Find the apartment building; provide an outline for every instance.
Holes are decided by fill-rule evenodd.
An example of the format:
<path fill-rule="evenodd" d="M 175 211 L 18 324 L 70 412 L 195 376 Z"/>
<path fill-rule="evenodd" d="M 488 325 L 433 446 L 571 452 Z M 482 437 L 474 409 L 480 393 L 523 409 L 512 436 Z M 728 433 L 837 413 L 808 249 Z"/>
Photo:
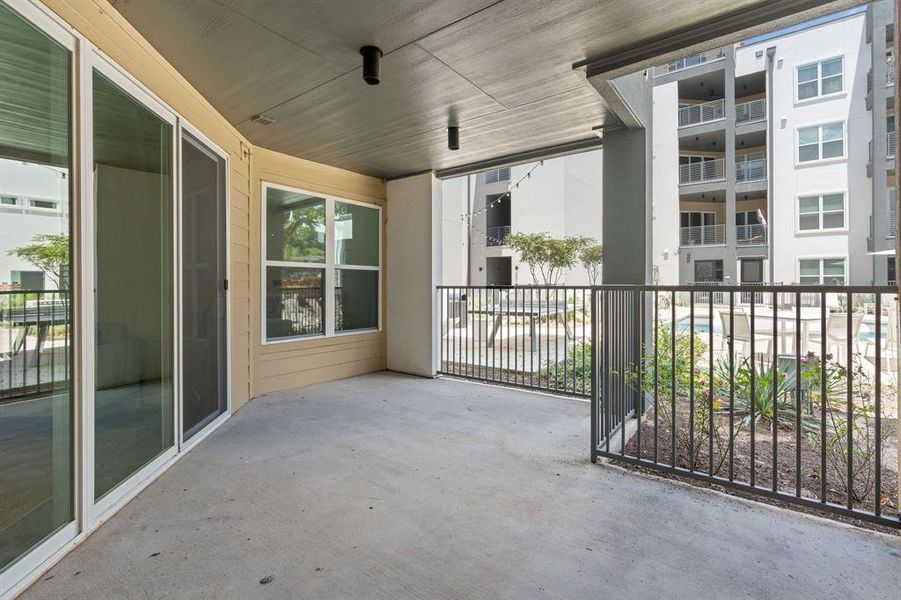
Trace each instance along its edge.
<path fill-rule="evenodd" d="M 69 225 L 69 188 L 68 169 L 16 160 L 0 159 L 0 289 L 46 290 L 60 288 L 59 274 L 45 272 L 33 264 L 15 254 L 15 250 L 32 243 L 37 235 L 68 235 Z"/>
<path fill-rule="evenodd" d="M 534 283 L 527 265 L 522 264 L 513 250 L 506 245 L 506 238 L 511 232 L 534 233 L 545 232 L 554 237 L 575 236 L 589 237 L 601 242 L 602 150 L 596 150 L 547 160 L 491 170 L 473 175 L 446 180 L 442 184 L 442 197 L 444 205 L 443 249 L 443 280 L 446 285 L 526 285 Z M 590 283 L 585 269 L 578 265 L 564 274 L 562 283 L 569 285 L 584 285 Z"/>
<path fill-rule="evenodd" d="M 894 13 L 891 1 L 883 0 L 781 32 L 686 57 L 653 69 L 653 259 L 655 278 L 662 284 L 702 282 L 759 283 L 881 284 L 894 279 L 894 220 L 894 77 Z"/>

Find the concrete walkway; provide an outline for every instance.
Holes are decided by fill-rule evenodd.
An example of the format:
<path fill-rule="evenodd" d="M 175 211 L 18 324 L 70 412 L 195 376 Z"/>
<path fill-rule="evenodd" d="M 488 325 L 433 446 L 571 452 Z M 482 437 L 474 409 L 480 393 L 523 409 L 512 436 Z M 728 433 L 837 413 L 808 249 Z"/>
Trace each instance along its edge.
<path fill-rule="evenodd" d="M 289 598 L 382 599 L 587 598 L 819 598 L 897 599 L 901 590 L 901 543 L 898 538 L 833 524 L 781 509 L 746 502 L 589 463 L 588 456 L 588 403 L 446 380 L 428 380 L 382 373 L 256 399 L 170 470 L 53 569 L 24 598 L 206 599 Z"/>

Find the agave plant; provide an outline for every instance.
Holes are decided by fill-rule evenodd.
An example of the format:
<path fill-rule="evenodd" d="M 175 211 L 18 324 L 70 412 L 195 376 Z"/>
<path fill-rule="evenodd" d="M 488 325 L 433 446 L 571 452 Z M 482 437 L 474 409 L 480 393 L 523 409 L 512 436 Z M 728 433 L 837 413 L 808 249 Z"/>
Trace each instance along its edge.
<path fill-rule="evenodd" d="M 773 365 L 761 366 L 755 365 L 751 359 L 743 358 L 734 368 L 734 401 L 731 408 L 741 426 L 748 426 L 752 423 L 789 429 L 794 429 L 797 425 L 800 411 L 800 423 L 803 431 L 816 431 L 819 427 L 818 421 L 803 410 L 799 411 L 794 394 L 797 388 L 797 372 L 792 364 L 775 365 L 775 373 Z M 721 391 L 717 394 L 722 398 L 729 399 L 729 361 L 721 358 L 715 365 L 716 387 Z M 722 412 L 729 412 L 730 408 L 728 401 L 717 404 L 717 411 Z"/>

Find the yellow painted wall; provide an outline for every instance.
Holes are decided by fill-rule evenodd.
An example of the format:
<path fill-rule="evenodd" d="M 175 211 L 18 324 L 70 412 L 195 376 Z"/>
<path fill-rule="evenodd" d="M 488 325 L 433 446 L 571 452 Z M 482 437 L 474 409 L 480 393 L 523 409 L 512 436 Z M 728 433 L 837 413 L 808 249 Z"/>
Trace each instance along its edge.
<path fill-rule="evenodd" d="M 232 126 L 105 0 L 44 0 L 47 6 L 175 111 L 230 155 L 230 287 L 231 301 L 232 403 L 236 410 L 258 394 L 384 369 L 385 342 L 383 332 L 282 344 L 263 348 L 260 342 L 260 192 L 262 179 L 384 206 L 385 186 L 382 180 L 256 148 Z"/>

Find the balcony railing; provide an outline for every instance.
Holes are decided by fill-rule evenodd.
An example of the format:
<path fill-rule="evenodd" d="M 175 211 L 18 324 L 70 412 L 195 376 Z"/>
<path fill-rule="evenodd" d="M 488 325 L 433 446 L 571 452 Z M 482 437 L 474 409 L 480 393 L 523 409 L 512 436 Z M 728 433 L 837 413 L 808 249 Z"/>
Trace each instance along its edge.
<path fill-rule="evenodd" d="M 736 123 L 740 124 L 766 120 L 766 99 L 758 99 L 742 103 L 736 104 Z"/>
<path fill-rule="evenodd" d="M 897 234 L 897 202 L 896 198 L 889 202 L 888 210 L 887 237 L 890 238 L 895 238 Z"/>
<path fill-rule="evenodd" d="M 894 85 L 895 81 L 895 67 L 894 62 L 887 62 L 886 79 L 886 86 Z"/>
<path fill-rule="evenodd" d="M 654 68 L 654 74 L 657 76 L 679 71 L 724 58 L 725 54 L 723 48 L 719 48 L 710 51 L 689 55 L 670 62 L 664 65 L 658 66 Z"/>
<path fill-rule="evenodd" d="M 766 158 L 756 159 L 736 162 L 736 182 L 745 182 L 765 180 L 767 175 L 766 162 Z"/>
<path fill-rule="evenodd" d="M 701 123 L 723 119 L 725 115 L 725 108 L 724 99 L 720 99 L 698 104 L 693 104 L 679 108 L 679 127 L 684 127 Z"/>
<path fill-rule="evenodd" d="M 888 286 L 702 285 L 689 286 L 499 287 L 438 287 L 438 343 L 441 374 L 505 385 L 583 396 L 591 400 L 591 458 L 602 457 L 695 479 L 744 493 L 773 498 L 817 510 L 899 527 L 895 433 L 895 372 L 899 354 L 897 290 Z"/>
<path fill-rule="evenodd" d="M 886 151 L 887 157 L 894 157 L 896 149 L 896 131 L 888 131 L 886 135 L 886 144 L 887 148 Z"/>
<path fill-rule="evenodd" d="M 716 159 L 707 161 L 679 165 L 679 181 L 681 185 L 720 180 L 725 179 L 725 159 Z"/>
<path fill-rule="evenodd" d="M 59 391 L 68 387 L 70 378 L 71 335 L 70 320 L 71 305 L 68 291 L 0 291 L 0 403 L 34 397 Z"/>
<path fill-rule="evenodd" d="M 767 229 L 766 225 L 760 224 L 752 224 L 750 225 L 740 225 L 736 226 L 736 244 L 741 246 L 760 245 L 767 245 Z"/>
<path fill-rule="evenodd" d="M 511 227 L 509 226 L 499 226 L 486 228 L 486 240 L 487 246 L 501 246 L 505 245 L 507 236 L 511 233 Z"/>
<path fill-rule="evenodd" d="M 683 227 L 680 228 L 680 246 L 688 246 L 720 245 L 725 244 L 725 225 L 721 224 L 714 225 Z"/>

